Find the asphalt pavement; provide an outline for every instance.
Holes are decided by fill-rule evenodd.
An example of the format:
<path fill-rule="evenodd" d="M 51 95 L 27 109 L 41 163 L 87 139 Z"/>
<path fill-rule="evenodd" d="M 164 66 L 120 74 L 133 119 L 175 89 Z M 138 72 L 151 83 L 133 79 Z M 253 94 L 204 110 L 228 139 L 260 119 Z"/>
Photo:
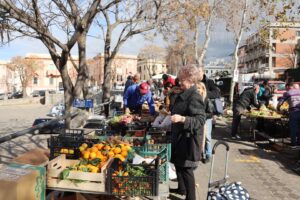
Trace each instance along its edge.
<path fill-rule="evenodd" d="M 223 118 L 222 121 L 218 120 L 216 127 L 213 131 L 212 135 L 214 143 L 219 140 L 225 141 L 230 145 L 228 168 L 228 183 L 236 181 L 241 182 L 243 187 L 247 189 L 250 195 L 251 199 L 262 200 L 300 200 L 300 176 L 293 169 L 299 164 L 296 151 L 286 151 L 288 150 L 275 151 L 274 145 L 272 145 L 267 142 L 262 141 L 255 143 L 249 139 L 249 131 L 246 129 L 242 130 L 241 136 L 242 136 L 241 140 L 232 140 L 230 136 L 230 120 Z M 211 165 L 211 163 L 203 164 L 195 171 L 195 173 L 197 188 L 197 198 L 200 200 L 206 199 L 208 188 L 208 182 Z M 217 150 L 215 156 L 215 162 L 214 167 L 213 180 L 219 180 L 224 178 L 225 148 L 220 146 Z M 172 195 L 170 199 L 181 199 L 180 196 Z M 177 182 L 171 182 L 171 187 L 176 187 Z"/>

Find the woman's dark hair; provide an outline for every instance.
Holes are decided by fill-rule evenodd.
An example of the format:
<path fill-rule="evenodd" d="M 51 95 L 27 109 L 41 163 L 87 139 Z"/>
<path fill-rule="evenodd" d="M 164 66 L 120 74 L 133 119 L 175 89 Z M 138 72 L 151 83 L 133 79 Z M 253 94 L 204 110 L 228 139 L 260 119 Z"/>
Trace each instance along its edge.
<path fill-rule="evenodd" d="M 168 75 L 167 74 L 163 74 L 162 77 L 162 79 L 166 81 L 167 79 L 168 81 Z"/>

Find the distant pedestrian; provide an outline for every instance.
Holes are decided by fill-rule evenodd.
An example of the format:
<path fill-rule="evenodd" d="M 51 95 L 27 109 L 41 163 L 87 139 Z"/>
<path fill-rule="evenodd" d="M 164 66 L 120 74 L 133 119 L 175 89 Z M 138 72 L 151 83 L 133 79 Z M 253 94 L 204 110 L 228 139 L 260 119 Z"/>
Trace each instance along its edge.
<path fill-rule="evenodd" d="M 130 74 L 127 78 L 127 80 L 125 84 L 124 93 L 125 93 L 128 87 L 134 84 L 133 78 Z"/>

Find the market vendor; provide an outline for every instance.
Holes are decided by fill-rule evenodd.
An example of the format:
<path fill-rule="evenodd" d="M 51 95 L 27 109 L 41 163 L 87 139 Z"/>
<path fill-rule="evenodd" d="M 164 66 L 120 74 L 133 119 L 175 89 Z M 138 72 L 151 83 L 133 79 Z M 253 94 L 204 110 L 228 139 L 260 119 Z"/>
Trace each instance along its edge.
<path fill-rule="evenodd" d="M 259 104 L 257 100 L 257 94 L 259 93 L 260 89 L 259 85 L 254 85 L 254 87 L 245 89 L 233 105 L 233 114 L 232 127 L 232 131 L 231 133 L 232 139 L 238 139 L 240 138 L 237 134 L 238 129 L 241 118 L 241 114 L 243 113 L 245 109 L 247 109 L 252 105 L 257 108 L 259 108 Z"/>
<path fill-rule="evenodd" d="M 277 109 L 279 110 L 282 104 L 286 101 L 288 102 L 289 106 L 289 120 L 290 128 L 291 142 L 291 146 L 300 146 L 300 132 L 299 128 L 300 116 L 300 90 L 297 86 L 295 87 L 294 83 L 286 83 L 286 90 L 288 91 L 283 94 L 283 98 L 279 99 L 279 104 L 278 102 Z"/>
<path fill-rule="evenodd" d="M 151 94 L 150 87 L 145 81 L 144 83 L 131 85 L 126 91 L 123 99 L 124 103 L 125 113 L 129 113 L 131 112 L 135 114 L 141 114 L 143 102 L 147 101 L 149 107 L 150 113 L 152 116 L 155 115 L 155 110 L 154 101 Z"/>

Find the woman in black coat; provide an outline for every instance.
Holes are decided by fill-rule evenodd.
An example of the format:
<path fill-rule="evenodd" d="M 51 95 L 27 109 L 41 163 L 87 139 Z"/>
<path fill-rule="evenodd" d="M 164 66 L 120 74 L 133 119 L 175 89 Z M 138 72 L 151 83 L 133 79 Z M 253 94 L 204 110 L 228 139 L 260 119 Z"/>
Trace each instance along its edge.
<path fill-rule="evenodd" d="M 186 194 L 186 199 L 191 200 L 196 200 L 194 171 L 200 163 L 201 157 L 202 129 L 206 119 L 205 116 L 205 106 L 202 98 L 198 92 L 195 84 L 198 80 L 198 70 L 196 66 L 192 65 L 188 65 L 181 68 L 178 73 L 178 79 L 179 79 L 181 88 L 183 92 L 177 95 L 174 103 L 171 107 L 171 115 L 172 126 L 171 130 L 172 134 L 172 151 L 171 162 L 175 164 L 178 182 L 178 188 L 176 192 L 180 194 Z"/>

